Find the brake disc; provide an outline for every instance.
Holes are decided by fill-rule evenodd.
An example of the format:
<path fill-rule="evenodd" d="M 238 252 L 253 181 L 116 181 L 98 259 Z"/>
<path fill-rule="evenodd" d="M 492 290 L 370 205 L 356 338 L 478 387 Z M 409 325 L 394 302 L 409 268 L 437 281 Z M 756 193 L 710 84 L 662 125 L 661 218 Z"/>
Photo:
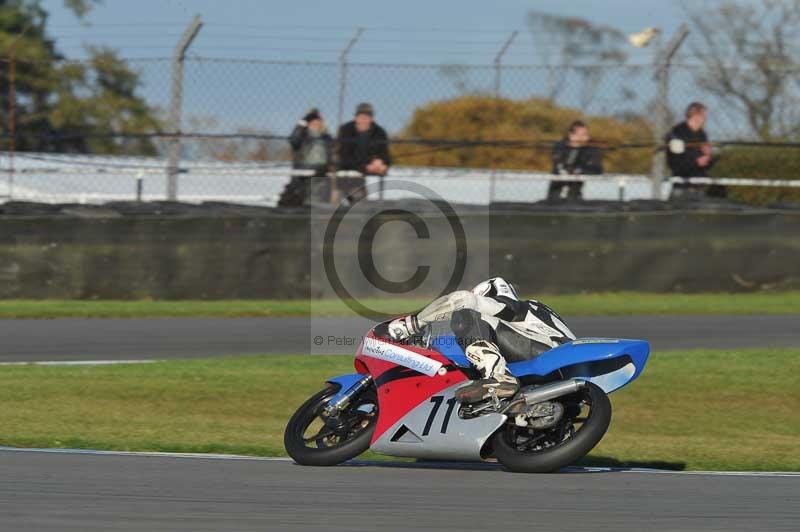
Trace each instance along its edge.
<path fill-rule="evenodd" d="M 564 412 L 564 406 L 557 402 L 542 402 L 530 406 L 527 412 L 528 424 L 531 428 L 538 429 L 543 429 L 550 428 L 556 425 L 563 416 Z"/>

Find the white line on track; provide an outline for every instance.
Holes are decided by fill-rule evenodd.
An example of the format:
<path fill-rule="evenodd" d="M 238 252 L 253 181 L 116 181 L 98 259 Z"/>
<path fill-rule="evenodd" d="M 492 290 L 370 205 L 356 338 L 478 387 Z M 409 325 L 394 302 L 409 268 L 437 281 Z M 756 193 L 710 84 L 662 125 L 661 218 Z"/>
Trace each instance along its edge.
<path fill-rule="evenodd" d="M 262 461 L 278 461 L 291 462 L 293 459 L 286 457 L 263 457 L 239 455 L 233 455 L 205 453 L 180 453 L 158 452 L 118 451 L 54 448 L 21 448 L 0 446 L 0 452 L 44 453 L 51 454 L 97 455 L 106 456 L 123 456 L 156 457 L 193 459 L 222 460 L 239 460 Z"/>
<path fill-rule="evenodd" d="M 262 461 L 273 462 L 294 462 L 290 457 L 264 457 L 237 455 L 194 453 L 115 451 L 54 448 L 21 448 L 0 446 L 0 452 L 36 453 L 82 455 L 150 457 L 167 458 L 212 460 Z M 724 476 L 766 477 L 791 477 L 800 479 L 800 472 L 762 471 L 682 471 L 642 468 L 586 467 L 567 467 L 563 472 L 580 473 L 606 473 L 610 472 L 621 473 Z M 468 463 L 428 461 L 415 463 L 411 462 L 367 461 L 354 460 L 343 465 L 367 467 L 371 466 L 384 467 L 417 467 L 455 469 L 461 468 L 472 469 L 483 467 L 490 469 L 500 468 L 499 464 L 486 462 Z"/>
<path fill-rule="evenodd" d="M 149 359 L 143 360 L 133 359 L 131 360 L 86 360 L 64 361 L 42 361 L 20 362 L 0 362 L 0 366 L 26 366 L 30 365 L 49 366 L 73 366 L 96 365 L 138 364 L 161 362 L 161 360 Z"/>
<path fill-rule="evenodd" d="M 601 467 L 576 467 L 578 468 L 567 467 L 567 471 L 577 470 L 581 472 L 612 472 L 635 473 L 662 474 L 699 475 L 728 476 L 765 477 L 793 477 L 800 478 L 800 472 L 764 471 L 766 472 L 754 471 L 682 471 L 642 468 L 623 468 Z"/>

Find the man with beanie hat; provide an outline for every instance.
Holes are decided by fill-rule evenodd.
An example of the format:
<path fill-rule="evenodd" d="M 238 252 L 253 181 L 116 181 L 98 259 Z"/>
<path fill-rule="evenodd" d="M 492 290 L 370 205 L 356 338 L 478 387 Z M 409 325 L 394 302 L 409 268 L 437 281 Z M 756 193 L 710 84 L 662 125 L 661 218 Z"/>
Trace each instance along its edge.
<path fill-rule="evenodd" d="M 328 182 L 326 175 L 332 164 L 333 138 L 327 133 L 322 115 L 318 109 L 312 108 L 297 124 L 288 139 L 293 153 L 293 169 L 313 171 L 313 175 L 293 176 L 282 193 L 278 203 L 279 206 L 297 206 L 302 205 L 308 200 L 327 202 L 330 197 Z"/>
<path fill-rule="evenodd" d="M 357 106 L 354 120 L 341 126 L 338 133 L 338 169 L 343 170 L 354 170 L 366 175 L 385 175 L 388 171 L 391 161 L 389 150 L 388 136 L 385 130 L 374 122 L 374 110 L 372 105 L 368 103 L 362 103 Z M 365 181 L 363 177 L 357 178 L 341 178 L 337 181 L 339 187 L 351 201 L 363 198 L 363 191 L 356 192 L 364 187 Z"/>

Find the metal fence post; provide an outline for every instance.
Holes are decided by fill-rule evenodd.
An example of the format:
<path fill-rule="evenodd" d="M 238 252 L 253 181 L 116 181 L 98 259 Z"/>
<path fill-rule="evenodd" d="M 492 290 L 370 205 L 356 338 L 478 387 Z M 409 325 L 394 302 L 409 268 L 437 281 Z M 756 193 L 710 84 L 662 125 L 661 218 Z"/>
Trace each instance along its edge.
<path fill-rule="evenodd" d="M 513 43 L 518 34 L 517 29 L 510 34 L 495 57 L 493 62 L 495 71 L 494 86 L 495 110 L 497 115 L 495 123 L 496 128 L 499 122 L 501 90 L 502 58 Z M 490 180 L 489 203 L 493 202 L 495 194 L 497 163 L 497 147 L 495 147 L 494 166 L 492 170 Z"/>
<path fill-rule="evenodd" d="M 7 112 L 8 154 L 8 168 L 7 191 L 7 196 L 9 200 L 13 199 L 13 191 L 15 176 L 15 164 L 14 160 L 16 145 L 15 139 L 16 131 L 16 49 L 12 47 L 8 62 L 8 108 Z"/>
<path fill-rule="evenodd" d="M 514 30 L 509 36 L 494 59 L 495 74 L 494 87 L 494 97 L 499 99 L 501 90 L 502 59 L 518 35 L 518 31 Z"/>
<path fill-rule="evenodd" d="M 339 57 L 339 90 L 338 99 L 337 122 L 336 126 L 337 136 L 336 140 L 338 143 L 338 131 L 341 127 L 343 121 L 345 97 L 347 86 L 347 60 L 350 52 L 360 38 L 364 31 L 364 28 L 357 28 L 355 33 L 342 51 Z M 336 189 L 337 186 L 336 181 L 337 177 L 334 171 L 334 175 L 331 181 L 331 203 L 338 201 L 338 195 Z M 382 188 L 379 195 L 382 200 L 383 193 Z"/>
<path fill-rule="evenodd" d="M 662 199 L 661 189 L 663 180 L 666 175 L 666 153 L 662 147 L 664 143 L 664 138 L 668 131 L 669 125 L 669 73 L 672 59 L 688 35 L 689 30 L 686 24 L 682 24 L 666 45 L 657 52 L 654 65 L 655 69 L 655 77 L 657 84 L 657 90 L 654 131 L 654 141 L 657 148 L 653 157 L 651 177 L 652 181 L 652 197 L 656 200 Z"/>
<path fill-rule="evenodd" d="M 337 122 L 337 130 L 342 125 L 344 113 L 344 105 L 347 86 L 347 60 L 350 52 L 360 38 L 364 31 L 364 28 L 357 28 L 355 33 L 341 53 L 339 58 L 340 76 L 339 96 Z"/>
<path fill-rule="evenodd" d="M 168 142 L 167 185 L 166 197 L 170 201 L 178 201 L 178 184 L 179 164 L 181 153 L 181 115 L 182 111 L 184 60 L 186 52 L 202 26 L 202 21 L 200 15 L 195 15 L 176 46 L 173 57 L 172 68 L 172 81 L 170 105 L 169 122 L 172 135 Z"/>

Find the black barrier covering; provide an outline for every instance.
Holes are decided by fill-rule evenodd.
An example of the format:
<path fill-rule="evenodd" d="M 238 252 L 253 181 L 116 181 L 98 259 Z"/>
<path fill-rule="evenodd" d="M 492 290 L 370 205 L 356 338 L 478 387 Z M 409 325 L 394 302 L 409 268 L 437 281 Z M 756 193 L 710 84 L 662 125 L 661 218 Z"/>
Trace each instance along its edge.
<path fill-rule="evenodd" d="M 117 203 L 98 206 L 9 203 L 0 206 L 0 298 L 144 298 L 167 299 L 284 298 L 333 297 L 309 276 L 309 257 L 321 250 L 310 249 L 310 212 L 302 208 L 288 210 L 223 204 L 192 205 L 168 203 Z M 513 279 L 527 293 L 544 293 L 622 290 L 655 291 L 716 291 L 797 288 L 800 284 L 800 210 L 745 207 L 736 204 L 631 202 L 623 204 L 587 203 L 570 206 L 546 204 L 509 204 L 457 209 L 465 228 L 491 220 L 488 240 L 468 243 L 489 253 L 494 273 Z M 394 264 L 400 277 L 424 263 L 427 254 L 437 252 L 436 243 L 423 241 L 414 246 L 376 246 L 376 264 Z M 343 222 L 342 233 L 357 239 L 361 229 L 358 219 Z M 463 284 L 474 284 L 476 274 L 468 264 Z M 433 208 L 422 216 L 441 217 L 442 213 Z M 346 263 L 351 260 L 355 272 L 357 257 L 337 257 Z M 387 202 L 375 202 L 376 208 L 386 209 Z M 431 272 L 446 277 L 451 272 Z"/>

